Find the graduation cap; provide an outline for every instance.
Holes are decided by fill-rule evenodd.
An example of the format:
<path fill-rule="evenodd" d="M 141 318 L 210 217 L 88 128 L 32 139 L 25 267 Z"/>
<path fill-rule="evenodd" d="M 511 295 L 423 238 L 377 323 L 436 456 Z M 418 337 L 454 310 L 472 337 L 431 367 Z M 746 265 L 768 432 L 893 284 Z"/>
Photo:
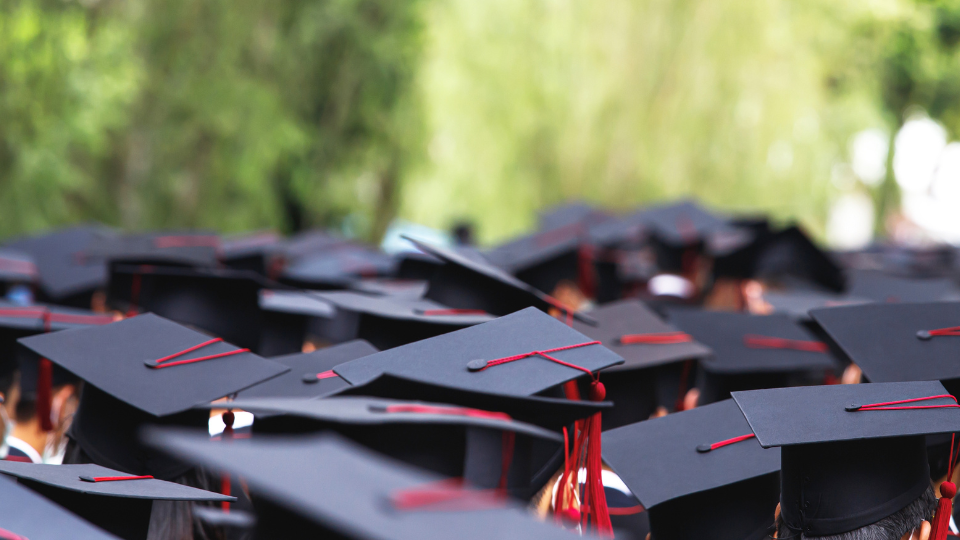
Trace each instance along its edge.
<path fill-rule="evenodd" d="M 487 252 L 486 256 L 490 262 L 540 291 L 554 291 L 558 284 L 563 281 L 574 282 L 587 297 L 595 296 L 595 278 L 593 272 L 593 253 L 587 242 L 587 228 L 585 223 L 573 222 L 568 224 L 521 237 L 501 245 Z"/>
<path fill-rule="evenodd" d="M 95 236 L 77 256 L 81 262 L 96 261 L 106 261 L 110 263 L 167 265 L 197 267 L 212 267 L 218 265 L 221 252 L 221 244 L 219 236 L 211 232 L 193 231 L 175 232 L 171 231 L 113 236 Z"/>
<path fill-rule="evenodd" d="M 700 403 L 708 403 L 728 398 L 731 391 L 783 386 L 791 384 L 791 376 L 818 374 L 822 377 L 825 372 L 839 367 L 827 344 L 816 340 L 815 336 L 786 315 L 754 315 L 739 313 L 693 310 L 676 310 L 671 312 L 670 322 L 712 350 L 714 355 L 699 362 L 702 374 Z"/>
<path fill-rule="evenodd" d="M 550 207 L 538 213 L 538 228 L 544 230 L 554 229 L 576 223 L 590 225 L 607 221 L 611 216 L 589 204 L 581 201 L 573 201 Z"/>
<path fill-rule="evenodd" d="M 150 439 L 152 443 L 202 465 L 228 470 L 244 477 L 254 493 L 258 516 L 257 539 L 332 536 L 354 539 L 411 540 L 439 537 L 467 540 L 493 538 L 539 540 L 569 538 L 570 533 L 533 519 L 521 506 L 487 492 L 458 489 L 438 476 L 383 456 L 331 434 L 293 440 L 257 439 L 222 445 L 201 438 L 172 433 L 154 433 Z M 329 486 L 341 486 L 334 491 Z"/>
<path fill-rule="evenodd" d="M 705 538 L 720 540 L 764 539 L 773 523 L 779 493 L 777 472 L 781 469 L 779 449 L 766 450 L 760 446 L 736 404 L 731 399 L 603 432 L 604 459 L 649 512 L 652 536 L 658 540 L 681 540 Z"/>
<path fill-rule="evenodd" d="M 406 280 L 427 280 L 432 276 L 443 263 L 443 261 L 437 258 L 415 250 L 405 250 L 395 255 L 396 263 L 395 277 Z"/>
<path fill-rule="evenodd" d="M 221 239 L 222 262 L 228 267 L 233 269 L 254 271 L 263 275 L 268 275 L 271 269 L 273 253 L 278 250 L 282 238 L 278 234 L 272 231 L 261 231 L 257 232 L 228 236 Z"/>
<path fill-rule="evenodd" d="M 870 303 L 873 301 L 868 299 L 811 290 L 774 290 L 770 291 L 763 291 L 762 299 L 773 308 L 774 313 L 778 313 L 788 315 L 800 322 L 808 322 L 813 321 L 809 312 L 815 309 L 837 307 Z"/>
<path fill-rule="evenodd" d="M 360 278 L 388 277 L 394 274 L 396 261 L 385 253 L 360 246 L 344 245 L 300 258 L 291 262 L 284 268 L 280 277 L 280 281 L 294 286 L 311 289 L 343 289 Z"/>
<path fill-rule="evenodd" d="M 29 254 L 35 262 L 39 276 L 39 298 L 44 301 L 77 307 L 89 307 L 93 293 L 107 284 L 107 271 L 105 262 L 96 260 L 86 261 L 82 254 L 88 245 L 98 238 L 109 238 L 115 233 L 110 229 L 99 224 L 66 228 L 39 235 L 16 239 L 6 244 L 7 247 Z"/>
<path fill-rule="evenodd" d="M 350 290 L 373 295 L 390 296 L 412 299 L 421 299 L 427 290 L 428 282 L 424 280 L 408 279 L 382 278 L 373 278 L 371 279 L 362 279 L 350 285 Z"/>
<path fill-rule="evenodd" d="M 0 538 L 15 540 L 63 540 L 65 531 L 69 531 L 70 540 L 117 540 L 117 537 L 93 525 L 55 503 L 25 487 L 18 485 L 15 480 L 0 475 Z"/>
<path fill-rule="evenodd" d="M 850 275 L 850 284 L 847 292 L 850 296 L 865 298 L 878 302 L 892 303 L 897 302 L 930 302 L 956 300 L 960 299 L 960 291 L 951 280 L 944 278 L 937 278 L 915 279 L 890 275 L 882 272 L 863 270 L 851 270 Z"/>
<path fill-rule="evenodd" d="M 37 267 L 32 257 L 26 253 L 21 251 L 7 248 L 0 248 L 0 286 L 3 286 L 4 292 L 10 287 L 17 284 L 31 286 L 37 282 L 38 278 L 38 274 Z"/>
<path fill-rule="evenodd" d="M 693 363 L 710 355 L 710 349 L 694 340 L 692 336 L 663 321 L 659 316 L 638 300 L 622 300 L 603 305 L 588 312 L 598 322 L 597 327 L 575 322 L 573 328 L 590 338 L 602 342 L 605 347 L 624 358 L 624 363 L 604 370 L 603 379 L 608 398 L 616 404 L 614 410 L 604 414 L 604 430 L 647 419 L 657 407 L 676 408 L 677 400 L 682 398 L 687 386 L 692 386 Z"/>
<path fill-rule="evenodd" d="M 296 434 L 332 430 L 387 455 L 450 477 L 462 477 L 473 485 L 493 489 L 499 486 L 521 498 L 530 498 L 555 469 L 563 440 L 558 433 L 515 420 L 505 413 L 418 401 L 405 401 L 353 396 L 318 399 L 277 398 L 236 399 L 230 406 L 254 413 L 254 437 L 264 434 Z"/>
<path fill-rule="evenodd" d="M 343 313 L 356 319 L 357 329 L 356 334 L 358 338 L 367 340 L 379 349 L 387 349 L 436 336 L 492 320 L 494 316 L 478 310 L 453 309 L 428 299 L 398 297 L 394 296 L 376 296 L 346 291 L 304 293 L 311 294 L 335 306 L 338 314 Z"/>
<path fill-rule="evenodd" d="M 847 280 L 843 270 L 833 258 L 818 247 L 804 232 L 800 227 L 793 225 L 775 233 L 765 240 L 756 258 L 753 274 L 759 279 L 770 280 L 796 279 L 835 292 L 842 292 L 845 288 Z"/>
<path fill-rule="evenodd" d="M 683 200 L 678 202 L 644 209 L 638 214 L 636 219 L 650 230 L 653 237 L 667 247 L 673 249 L 683 249 L 703 244 L 708 254 L 716 256 L 726 255 L 748 244 L 754 236 L 747 230 L 733 226 L 731 219 L 709 211 L 692 200 Z"/>
<path fill-rule="evenodd" d="M 350 385 L 332 371 L 334 367 L 345 362 L 376 353 L 378 349 L 363 340 L 355 340 L 307 353 L 301 353 L 270 358 L 274 361 L 290 368 L 288 372 L 258 384 L 238 393 L 238 398 L 267 397 L 315 397 L 332 393 Z"/>
<path fill-rule="evenodd" d="M 333 304 L 319 297 L 312 291 L 272 289 L 274 290 L 260 290 L 260 306 L 262 310 L 295 319 L 286 327 L 291 331 L 301 332 L 301 341 L 314 339 L 329 343 L 339 343 L 357 338 L 359 315 L 353 312 L 338 311 Z"/>
<path fill-rule="evenodd" d="M 267 356 L 291 353 L 301 351 L 304 330 L 301 319 L 272 311 L 263 311 L 260 307 L 260 291 L 278 285 L 254 271 L 207 268 L 193 268 L 147 265 L 124 265 L 113 266 L 108 296 L 110 304 L 131 314 L 141 311 L 154 313 L 182 324 L 190 325 Z"/>
<path fill-rule="evenodd" d="M 236 498 L 145 476 L 137 476 L 92 464 L 50 465 L 0 461 L 0 475 L 16 478 L 18 483 L 99 527 L 125 540 L 145 540 L 148 535 L 153 501 L 228 502 Z"/>
<path fill-rule="evenodd" d="M 139 427 L 146 424 L 170 424 L 206 427 L 208 415 L 193 407 L 234 393 L 287 371 L 287 367 L 264 359 L 252 353 L 152 314 L 145 314 L 103 326 L 70 330 L 22 338 L 18 343 L 86 381 L 69 435 L 95 463 L 135 474 L 149 474 L 165 480 L 177 477 L 189 468 L 143 450 L 136 438 Z"/>
<path fill-rule="evenodd" d="M 425 298 L 453 308 L 482 310 L 495 315 L 505 315 L 532 306 L 545 311 L 555 307 L 568 314 L 570 310 L 548 295 L 536 289 L 497 267 L 478 258 L 466 255 L 460 252 L 429 245 L 404 237 L 422 251 L 445 262 L 430 279 Z M 572 317 L 588 322 L 592 320 L 577 311 Z"/>
<path fill-rule="evenodd" d="M 960 422 L 956 402 L 937 381 L 784 388 L 739 392 L 732 394 L 763 448 L 781 446 L 781 517 L 789 528 L 810 536 L 828 536 L 852 531 L 877 522 L 900 511 L 931 489 L 925 439 L 927 435 L 960 431 Z M 943 539 L 950 510 L 943 513 L 945 503 L 953 496 L 951 483 L 944 482 L 943 495 L 931 538 Z"/>

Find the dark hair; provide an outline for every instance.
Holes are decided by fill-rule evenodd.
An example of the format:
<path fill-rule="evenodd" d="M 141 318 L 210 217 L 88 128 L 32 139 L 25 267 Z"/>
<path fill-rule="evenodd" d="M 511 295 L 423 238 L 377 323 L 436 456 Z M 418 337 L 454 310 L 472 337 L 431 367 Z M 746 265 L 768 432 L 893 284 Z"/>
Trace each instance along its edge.
<path fill-rule="evenodd" d="M 15 409 L 14 420 L 19 424 L 25 424 L 31 421 L 36 414 L 36 400 L 31 398 L 24 398 L 22 395 Z"/>
<path fill-rule="evenodd" d="M 903 535 L 916 529 L 926 520 L 930 520 L 937 503 L 933 488 L 929 487 L 920 497 L 899 511 L 877 522 L 855 530 L 835 535 L 813 537 L 805 535 L 786 526 L 781 517 L 777 516 L 776 525 L 778 540 L 784 540 L 788 539 L 799 540 L 813 539 L 820 540 L 899 540 Z"/>
<path fill-rule="evenodd" d="M 19 370 L 14 370 L 0 376 L 0 391 L 5 397 L 9 397 L 9 393 L 10 391 L 18 381 L 20 372 Z"/>

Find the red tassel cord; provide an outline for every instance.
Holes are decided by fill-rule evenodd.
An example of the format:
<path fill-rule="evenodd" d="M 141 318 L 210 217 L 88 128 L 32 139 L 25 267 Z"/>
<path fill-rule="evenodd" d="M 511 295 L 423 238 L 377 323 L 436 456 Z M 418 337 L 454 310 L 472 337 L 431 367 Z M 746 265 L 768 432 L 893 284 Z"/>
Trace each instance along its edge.
<path fill-rule="evenodd" d="M 21 536 L 0 527 L 0 540 L 29 540 L 25 537 Z"/>
<path fill-rule="evenodd" d="M 685 397 L 688 390 L 689 382 L 693 369 L 693 360 L 686 360 L 683 365 L 678 388 L 678 393 L 674 408 L 675 412 L 680 412 L 686 409 Z"/>
<path fill-rule="evenodd" d="M 578 248 L 577 271 L 577 285 L 583 295 L 588 298 L 596 298 L 597 282 L 594 264 L 595 256 L 593 248 L 590 245 L 584 244 Z"/>
<path fill-rule="evenodd" d="M 137 480 L 152 479 L 155 477 L 148 475 L 143 475 L 139 476 L 127 476 L 105 477 L 100 477 L 80 476 L 79 478 L 81 481 L 93 483 L 105 482 L 124 481 Z"/>
<path fill-rule="evenodd" d="M 807 352 L 827 353 L 829 349 L 825 343 L 816 341 L 811 341 L 787 339 L 767 336 L 751 335 L 746 335 L 743 340 L 746 347 L 754 348 L 789 349 Z"/>
<path fill-rule="evenodd" d="M 235 420 L 235 414 L 228 410 L 222 414 L 222 419 L 224 423 L 224 428 L 222 436 L 222 440 L 229 440 L 233 439 L 233 427 Z M 230 496 L 232 489 L 230 476 L 228 472 L 223 472 L 221 476 L 221 493 L 226 496 Z M 221 507 L 223 512 L 228 513 L 230 509 L 230 501 L 221 501 Z"/>
<path fill-rule="evenodd" d="M 53 366 L 51 360 L 42 357 L 39 361 L 37 379 L 36 412 L 40 422 L 40 427 L 42 431 L 49 432 L 53 430 L 53 422 L 51 416 Z"/>
<path fill-rule="evenodd" d="M 153 361 L 148 361 L 144 363 L 151 369 L 160 369 L 180 365 L 194 363 L 219 358 L 231 356 L 243 353 L 249 352 L 249 349 L 244 348 L 195 358 L 173 361 L 174 359 L 216 343 L 223 342 L 222 338 L 215 338 L 202 343 L 188 348 Z"/>
<path fill-rule="evenodd" d="M 452 478 L 409 489 L 399 490 L 392 494 L 390 498 L 393 507 L 398 510 L 405 511 L 474 511 L 501 507 L 505 504 L 506 498 L 501 490 L 483 490 L 467 489 L 462 478 Z"/>
<path fill-rule="evenodd" d="M 633 345 L 637 344 L 660 345 L 687 343 L 694 341 L 692 336 L 684 332 L 676 331 L 672 332 L 637 334 L 628 334 L 620 336 L 617 340 L 617 345 Z"/>
<path fill-rule="evenodd" d="M 951 438 L 950 457 L 947 480 L 941 484 L 940 489 L 941 496 L 938 501 L 937 510 L 932 523 L 931 531 L 930 540 L 945 540 L 949 532 L 949 524 L 953 509 L 953 499 L 956 494 L 956 487 L 952 480 L 953 474 L 955 433 Z"/>

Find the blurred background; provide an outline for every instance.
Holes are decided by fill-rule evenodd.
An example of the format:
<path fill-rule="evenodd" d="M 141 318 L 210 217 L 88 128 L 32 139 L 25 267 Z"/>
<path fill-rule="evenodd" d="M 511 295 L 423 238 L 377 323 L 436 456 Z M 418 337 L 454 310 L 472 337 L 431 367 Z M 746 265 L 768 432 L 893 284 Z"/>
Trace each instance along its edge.
<path fill-rule="evenodd" d="M 337 229 L 354 238 L 377 241 L 395 219 L 445 229 L 465 220 L 473 223 L 480 243 L 494 243 L 534 227 L 537 209 L 580 198 L 616 210 L 691 195 L 720 210 L 769 213 L 779 221 L 798 220 L 813 235 L 835 248 L 860 248 L 877 235 L 905 243 L 960 242 L 960 0 L 527 0 L 10 0 L 0 4 L 0 237 L 12 236 L 70 223 L 98 221 L 132 230 L 194 227 L 225 232 L 265 228 L 287 233 L 318 227 Z"/>

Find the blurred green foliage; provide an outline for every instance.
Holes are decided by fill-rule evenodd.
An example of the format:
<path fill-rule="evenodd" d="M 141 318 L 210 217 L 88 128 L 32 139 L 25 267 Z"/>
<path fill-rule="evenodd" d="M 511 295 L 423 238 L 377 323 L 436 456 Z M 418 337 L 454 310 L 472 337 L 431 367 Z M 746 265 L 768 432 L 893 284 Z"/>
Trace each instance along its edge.
<path fill-rule="evenodd" d="M 960 0 L 609 0 L 598 3 L 557 0 L 6 0 L 0 4 L 0 236 L 81 220 L 98 220 L 130 228 L 199 227 L 229 231 L 268 227 L 289 231 L 312 226 L 339 226 L 361 237 L 376 238 L 395 215 L 441 228 L 464 216 L 475 220 L 482 240 L 498 240 L 532 225 L 535 208 L 579 197 L 620 209 L 688 194 L 724 208 L 768 212 L 782 219 L 801 219 L 813 232 L 822 232 L 830 202 L 840 189 L 830 179 L 848 158 L 850 135 L 873 126 L 894 133 L 912 107 L 921 106 L 956 134 L 960 133 Z M 879 204 L 893 208 L 897 193 L 891 177 L 875 192 Z"/>

